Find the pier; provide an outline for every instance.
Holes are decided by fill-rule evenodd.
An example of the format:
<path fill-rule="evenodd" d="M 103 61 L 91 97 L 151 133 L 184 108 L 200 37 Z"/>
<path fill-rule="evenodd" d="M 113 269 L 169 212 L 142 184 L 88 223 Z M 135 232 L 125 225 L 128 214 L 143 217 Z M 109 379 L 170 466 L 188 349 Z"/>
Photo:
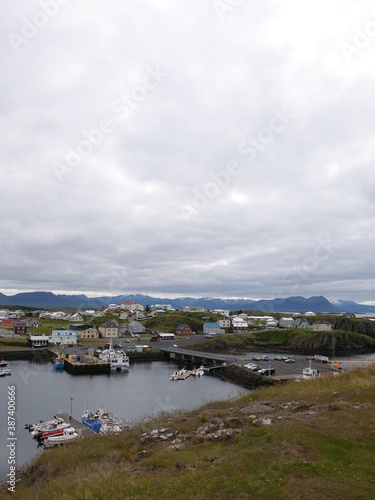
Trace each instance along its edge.
<path fill-rule="evenodd" d="M 95 432 L 81 422 L 66 413 L 59 413 L 55 415 L 60 418 L 63 418 L 65 422 L 70 423 L 73 428 L 80 434 L 83 436 L 91 436 L 97 433 L 95 433 Z"/>

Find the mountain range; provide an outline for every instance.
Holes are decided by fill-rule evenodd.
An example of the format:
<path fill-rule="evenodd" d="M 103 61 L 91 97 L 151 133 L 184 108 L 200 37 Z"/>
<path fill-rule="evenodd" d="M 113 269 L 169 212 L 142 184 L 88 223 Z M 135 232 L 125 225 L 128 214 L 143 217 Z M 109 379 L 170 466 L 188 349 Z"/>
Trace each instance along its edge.
<path fill-rule="evenodd" d="M 100 309 L 111 304 L 121 304 L 121 302 L 135 302 L 143 305 L 170 304 L 175 310 L 185 306 L 199 306 L 209 310 L 220 309 L 233 311 L 238 310 L 250 310 L 266 312 L 298 312 L 303 313 L 309 311 L 325 313 L 342 313 L 346 312 L 363 313 L 375 312 L 375 306 L 369 306 L 346 300 L 338 300 L 331 302 L 323 296 L 315 296 L 308 298 L 299 296 L 266 300 L 236 299 L 228 299 L 204 297 L 200 298 L 180 297 L 175 299 L 165 298 L 157 298 L 140 294 L 133 294 L 113 296 L 103 296 L 91 298 L 83 294 L 79 295 L 55 294 L 51 292 L 25 292 L 10 296 L 0 293 L 0 307 L 13 306 L 47 309 L 65 308 L 78 309 Z"/>

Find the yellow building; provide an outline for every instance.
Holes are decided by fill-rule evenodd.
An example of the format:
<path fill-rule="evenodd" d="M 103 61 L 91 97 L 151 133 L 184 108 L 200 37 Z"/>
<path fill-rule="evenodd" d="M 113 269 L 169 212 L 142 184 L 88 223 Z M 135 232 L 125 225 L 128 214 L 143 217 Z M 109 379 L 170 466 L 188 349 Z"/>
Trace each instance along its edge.
<path fill-rule="evenodd" d="M 93 328 L 88 328 L 86 329 L 81 331 L 81 339 L 98 339 L 99 337 L 99 331 Z"/>

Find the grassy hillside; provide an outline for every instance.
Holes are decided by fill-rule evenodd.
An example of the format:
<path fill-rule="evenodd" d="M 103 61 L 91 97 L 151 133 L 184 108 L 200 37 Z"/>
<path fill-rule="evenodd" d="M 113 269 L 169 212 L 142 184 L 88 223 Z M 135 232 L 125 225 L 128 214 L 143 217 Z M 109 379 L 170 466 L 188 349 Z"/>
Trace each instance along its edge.
<path fill-rule="evenodd" d="M 217 314 L 206 312 L 208 313 L 194 313 L 174 312 L 172 313 L 166 313 L 156 317 L 143 320 L 140 322 L 148 329 L 170 333 L 174 332 L 179 324 L 186 323 L 197 333 L 203 333 L 203 326 L 204 322 L 215 322 L 222 318 L 222 316 Z"/>
<path fill-rule="evenodd" d="M 289 352 L 312 353 L 319 352 L 332 352 L 332 342 L 334 342 L 336 353 L 348 354 L 357 352 L 368 351 L 375 351 L 375 340 L 370 337 L 352 332 L 342 331 L 315 332 L 311 330 L 294 329 L 286 330 L 261 331 L 244 334 L 235 334 L 215 335 L 213 339 L 207 341 L 202 343 L 189 346 L 189 348 L 201 351 L 230 352 L 237 351 L 247 351 L 257 349 L 278 350 L 282 349 Z"/>
<path fill-rule="evenodd" d="M 43 452 L 19 477 L 14 498 L 23 499 L 111 499 L 115 498 L 148 499 L 264 499 L 354 499 L 375 498 L 375 481 L 373 473 L 375 458 L 375 435 L 373 427 L 373 417 L 375 406 L 375 366 L 331 377 L 259 389 L 239 399 L 225 402 L 211 402 L 191 412 L 179 412 L 143 422 L 115 437 L 98 437 L 86 438 L 68 447 Z"/>

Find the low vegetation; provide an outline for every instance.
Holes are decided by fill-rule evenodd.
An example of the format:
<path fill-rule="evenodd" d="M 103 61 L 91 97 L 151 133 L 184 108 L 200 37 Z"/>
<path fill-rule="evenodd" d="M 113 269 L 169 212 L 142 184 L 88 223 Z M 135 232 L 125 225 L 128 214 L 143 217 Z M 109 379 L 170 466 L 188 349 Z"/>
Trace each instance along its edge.
<path fill-rule="evenodd" d="M 147 329 L 169 333 L 175 332 L 176 328 L 183 323 L 187 323 L 191 328 L 191 329 L 197 333 L 203 333 L 203 324 L 206 322 L 216 322 L 223 317 L 220 315 L 208 312 L 204 313 L 186 313 L 179 311 L 175 312 L 167 313 L 140 321 Z"/>
<path fill-rule="evenodd" d="M 268 498 L 281 499 L 359 499 L 375 497 L 375 480 L 373 474 L 373 464 L 375 460 L 375 433 L 373 427 L 373 417 L 375 406 L 375 367 L 343 373 L 339 376 L 318 379 L 259 389 L 238 399 L 224 402 L 211 402 L 191 412 L 177 412 L 141 422 L 118 436 L 85 438 L 70 446 L 41 453 L 33 463 L 20 472 L 14 499 L 111 499 L 115 498 L 206 499 Z M 267 420 L 256 419 L 245 411 L 255 403 L 272 405 L 278 408 L 292 406 L 299 408 L 295 413 L 283 410 L 283 418 L 275 418 L 271 425 Z M 197 429 L 209 426 L 214 420 L 225 422 L 225 426 L 233 431 L 221 440 L 187 439 L 188 436 L 197 436 Z M 151 439 L 157 428 L 177 436 L 183 445 L 179 448 L 161 440 Z"/>
<path fill-rule="evenodd" d="M 263 350 L 287 350 L 288 352 L 311 353 L 331 353 L 334 345 L 336 354 L 348 354 L 372 350 L 375 351 L 375 339 L 365 335 L 345 331 L 337 330 L 322 332 L 315 332 L 311 330 L 295 329 L 284 329 L 286 330 L 255 331 L 251 333 L 243 334 L 227 334 L 223 335 L 215 334 L 214 338 L 202 343 L 189 346 L 189 348 L 201 351 L 210 351 L 226 353 L 243 352 L 256 349 Z"/>

